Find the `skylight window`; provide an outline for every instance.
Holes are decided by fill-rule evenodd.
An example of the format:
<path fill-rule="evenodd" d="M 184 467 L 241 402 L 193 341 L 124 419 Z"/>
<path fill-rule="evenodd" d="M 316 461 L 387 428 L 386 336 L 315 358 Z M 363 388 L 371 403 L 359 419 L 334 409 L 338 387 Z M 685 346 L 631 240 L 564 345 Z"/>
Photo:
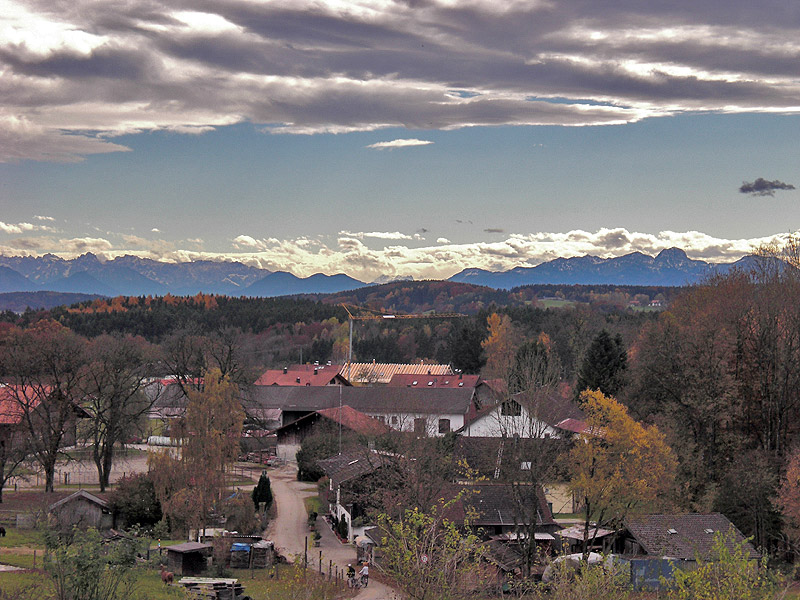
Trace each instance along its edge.
<path fill-rule="evenodd" d="M 669 534 L 673 535 L 676 534 L 677 534 L 677 530 L 671 528 L 667 530 Z"/>

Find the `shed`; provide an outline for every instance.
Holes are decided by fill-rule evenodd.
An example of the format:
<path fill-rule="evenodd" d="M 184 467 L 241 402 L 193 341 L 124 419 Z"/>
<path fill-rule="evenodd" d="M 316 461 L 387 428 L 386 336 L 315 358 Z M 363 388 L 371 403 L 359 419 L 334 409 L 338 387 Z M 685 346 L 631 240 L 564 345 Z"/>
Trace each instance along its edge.
<path fill-rule="evenodd" d="M 60 529 L 70 529 L 74 527 L 85 528 L 92 527 L 102 531 L 112 528 L 114 524 L 112 511 L 106 501 L 84 490 L 80 490 L 50 505 L 49 512 L 54 519 L 56 526 Z"/>
<path fill-rule="evenodd" d="M 211 544 L 195 542 L 187 542 L 173 546 L 167 547 L 167 558 L 168 570 L 178 575 L 185 576 L 197 575 L 205 570 L 207 563 L 207 558 L 211 555 L 213 546 Z"/>

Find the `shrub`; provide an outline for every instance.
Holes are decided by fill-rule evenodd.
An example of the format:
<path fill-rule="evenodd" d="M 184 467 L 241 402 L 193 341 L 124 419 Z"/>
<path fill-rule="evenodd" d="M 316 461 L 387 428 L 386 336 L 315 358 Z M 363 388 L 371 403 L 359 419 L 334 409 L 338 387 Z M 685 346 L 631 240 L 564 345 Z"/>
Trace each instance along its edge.
<path fill-rule="evenodd" d="M 135 525 L 147 528 L 152 527 L 162 519 L 161 505 L 156 496 L 154 487 L 152 482 L 146 474 L 136 474 L 122 478 L 117 484 L 116 489 L 112 492 L 109 502 L 112 510 L 123 520 L 125 525 L 129 527 Z"/>
<path fill-rule="evenodd" d="M 684 571 L 678 570 L 674 571 L 674 582 L 669 589 L 668 596 L 669 600 L 768 600 L 782 596 L 785 587 L 781 577 L 767 570 L 767 557 L 757 560 L 751 558 L 744 542 L 736 543 L 734 530 L 726 532 L 716 532 L 711 555 L 706 559 L 697 558 L 697 569 Z"/>

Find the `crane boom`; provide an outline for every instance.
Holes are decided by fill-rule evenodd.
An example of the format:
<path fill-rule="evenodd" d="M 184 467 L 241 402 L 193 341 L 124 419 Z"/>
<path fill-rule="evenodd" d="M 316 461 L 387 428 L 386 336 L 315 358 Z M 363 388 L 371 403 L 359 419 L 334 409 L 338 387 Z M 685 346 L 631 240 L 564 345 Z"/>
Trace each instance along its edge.
<path fill-rule="evenodd" d="M 378 314 L 371 314 L 355 316 L 349 309 L 347 304 L 343 303 L 341 305 L 345 310 L 349 317 L 349 330 L 348 371 L 347 375 L 348 381 L 352 378 L 350 371 L 352 363 L 353 325 L 353 321 L 384 320 L 407 319 L 444 318 L 460 318 L 469 316 L 461 313 L 428 313 L 406 314 L 392 314 L 382 313 L 373 309 L 351 306 L 355 310 L 362 310 L 371 311 Z"/>

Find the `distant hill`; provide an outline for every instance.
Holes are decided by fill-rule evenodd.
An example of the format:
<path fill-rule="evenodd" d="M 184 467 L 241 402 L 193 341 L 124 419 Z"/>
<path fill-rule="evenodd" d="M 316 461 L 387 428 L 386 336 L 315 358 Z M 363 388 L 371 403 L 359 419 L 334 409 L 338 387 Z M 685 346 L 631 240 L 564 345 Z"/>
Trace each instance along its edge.
<path fill-rule="evenodd" d="M 330 276 L 318 273 L 307 278 L 299 278 L 288 272 L 274 272 L 248 286 L 243 292 L 244 295 L 262 297 L 270 297 L 286 295 L 307 294 L 323 294 L 334 293 L 364 287 L 365 283 L 343 274 L 338 274 Z"/>
<path fill-rule="evenodd" d="M 533 267 L 519 267 L 503 272 L 492 272 L 481 269 L 466 269 L 451 277 L 449 281 L 464 282 L 500 289 L 505 289 L 534 284 L 566 284 L 595 285 L 600 284 L 662 286 L 683 286 L 696 283 L 715 273 L 724 273 L 733 268 L 748 270 L 753 266 L 755 257 L 747 256 L 733 263 L 719 264 L 689 258 L 683 250 L 676 248 L 662 250 L 656 257 L 637 252 L 620 257 L 605 259 L 589 255 L 580 257 L 555 259 Z"/>
<path fill-rule="evenodd" d="M 18 292 L 0 293 L 0 311 L 8 310 L 19 313 L 24 312 L 28 307 L 34 310 L 43 309 L 49 310 L 58 306 L 75 304 L 81 302 L 94 300 L 103 297 L 98 295 L 88 294 L 68 293 L 48 291 L 37 291 L 33 292 Z"/>

